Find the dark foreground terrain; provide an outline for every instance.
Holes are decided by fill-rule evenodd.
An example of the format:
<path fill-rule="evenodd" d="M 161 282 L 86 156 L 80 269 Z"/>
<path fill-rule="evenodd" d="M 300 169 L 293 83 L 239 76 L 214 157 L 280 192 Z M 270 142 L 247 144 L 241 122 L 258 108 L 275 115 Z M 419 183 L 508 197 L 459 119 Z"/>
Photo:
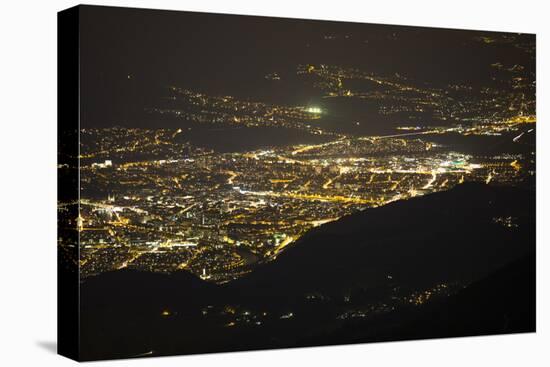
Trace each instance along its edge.
<path fill-rule="evenodd" d="M 104 274 L 86 280 L 81 286 L 81 332 L 80 359 L 87 360 L 305 346 L 526 332 L 535 332 L 535 199 L 533 191 L 477 184 L 463 184 L 449 191 L 389 204 L 383 207 L 365 210 L 312 230 L 274 261 L 260 266 L 255 271 L 240 279 L 223 285 L 208 283 L 186 272 L 164 275 L 123 270 Z"/>

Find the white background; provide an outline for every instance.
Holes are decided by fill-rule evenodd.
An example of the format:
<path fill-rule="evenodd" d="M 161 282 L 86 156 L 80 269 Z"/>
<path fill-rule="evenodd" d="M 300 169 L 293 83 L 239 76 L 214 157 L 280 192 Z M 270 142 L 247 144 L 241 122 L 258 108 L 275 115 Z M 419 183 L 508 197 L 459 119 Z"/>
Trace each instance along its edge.
<path fill-rule="evenodd" d="M 8 1 L 2 3 L 0 27 L 0 150 L 0 366 L 64 366 L 75 363 L 55 354 L 56 324 L 56 12 L 76 4 L 70 1 Z M 549 137 L 547 124 L 548 108 L 544 101 L 548 101 L 550 22 L 544 1 L 437 1 L 404 0 L 400 1 L 287 1 L 233 0 L 137 1 L 103 1 L 98 4 L 305 18 L 537 33 L 538 137 L 537 169 L 538 183 L 537 227 L 538 233 L 537 334 L 374 344 L 181 357 L 170 357 L 93 363 L 98 366 L 172 366 L 178 364 L 208 366 L 298 366 L 303 365 L 330 366 L 342 364 L 383 366 L 387 365 L 460 366 L 468 365 L 529 366 L 549 366 L 550 331 L 548 311 L 548 281 L 550 261 L 545 245 L 549 243 L 548 185 Z"/>

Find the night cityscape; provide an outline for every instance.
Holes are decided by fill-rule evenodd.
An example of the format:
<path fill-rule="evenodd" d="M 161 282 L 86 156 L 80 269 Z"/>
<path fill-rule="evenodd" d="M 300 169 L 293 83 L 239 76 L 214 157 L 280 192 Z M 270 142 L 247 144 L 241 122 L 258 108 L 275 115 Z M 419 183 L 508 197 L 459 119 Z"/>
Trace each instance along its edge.
<path fill-rule="evenodd" d="M 80 279 L 83 359 L 120 358 L 535 331 L 534 308 L 536 113 L 535 35 L 521 34 L 112 8 L 81 6 L 81 108 L 78 135 L 78 168 L 60 154 L 58 171 L 78 170 L 79 200 L 59 200 L 59 252 L 68 268 L 77 267 Z"/>

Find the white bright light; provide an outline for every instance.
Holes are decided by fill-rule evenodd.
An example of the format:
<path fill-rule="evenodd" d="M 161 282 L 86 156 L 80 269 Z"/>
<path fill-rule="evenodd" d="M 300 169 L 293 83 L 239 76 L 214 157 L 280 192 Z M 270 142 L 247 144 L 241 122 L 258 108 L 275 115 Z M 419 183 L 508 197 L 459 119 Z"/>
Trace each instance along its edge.
<path fill-rule="evenodd" d="M 322 113 L 322 112 L 321 108 L 317 107 L 308 107 L 306 110 L 307 112 L 312 113 L 318 114 Z"/>

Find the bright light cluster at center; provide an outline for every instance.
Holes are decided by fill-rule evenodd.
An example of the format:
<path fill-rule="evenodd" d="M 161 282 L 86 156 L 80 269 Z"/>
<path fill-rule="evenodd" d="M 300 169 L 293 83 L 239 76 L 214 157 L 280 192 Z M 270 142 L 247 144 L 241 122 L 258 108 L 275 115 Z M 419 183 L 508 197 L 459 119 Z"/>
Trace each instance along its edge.
<path fill-rule="evenodd" d="M 322 113 L 322 109 L 318 107 L 308 107 L 306 110 L 307 112 L 316 114 L 320 114 Z"/>

